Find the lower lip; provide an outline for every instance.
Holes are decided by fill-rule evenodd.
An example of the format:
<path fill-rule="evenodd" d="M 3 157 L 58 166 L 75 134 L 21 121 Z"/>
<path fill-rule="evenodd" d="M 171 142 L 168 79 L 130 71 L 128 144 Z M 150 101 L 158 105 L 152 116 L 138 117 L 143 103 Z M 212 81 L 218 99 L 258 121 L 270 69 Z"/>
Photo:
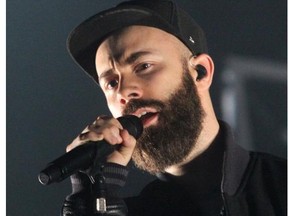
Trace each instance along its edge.
<path fill-rule="evenodd" d="M 143 119 L 142 122 L 144 128 L 146 128 L 152 125 L 155 125 L 157 123 L 158 119 L 158 113 L 156 113 L 154 114 L 148 118 Z"/>

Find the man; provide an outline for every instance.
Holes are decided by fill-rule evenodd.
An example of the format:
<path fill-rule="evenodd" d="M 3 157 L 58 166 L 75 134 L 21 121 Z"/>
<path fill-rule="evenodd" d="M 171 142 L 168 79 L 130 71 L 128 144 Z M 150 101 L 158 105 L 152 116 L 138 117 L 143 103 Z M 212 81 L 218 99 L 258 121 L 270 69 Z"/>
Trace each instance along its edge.
<path fill-rule="evenodd" d="M 204 33 L 195 21 L 174 3 L 169 1 L 131 1 L 119 5 L 94 16 L 80 24 L 70 35 L 68 42 L 69 51 L 74 59 L 99 85 L 103 91 L 113 117 L 101 116 L 90 125 L 67 147 L 67 152 L 90 141 L 106 140 L 110 145 L 117 145 L 114 152 L 108 155 L 101 169 L 96 166 L 71 176 L 73 193 L 66 198 L 61 215 L 166 215 L 260 215 L 286 215 L 286 163 L 280 159 L 266 154 L 247 152 L 234 143 L 229 127 L 223 122 L 217 120 L 213 108 L 209 92 L 214 73 L 214 62 L 208 54 Z M 139 168 L 156 175 L 159 179 L 147 185 L 138 196 L 122 199 L 116 193 L 124 183 L 128 173 L 127 164 L 132 159 Z M 137 141 L 122 126 L 116 118 L 124 115 L 135 115 L 141 119 L 144 129 L 142 136 Z"/>

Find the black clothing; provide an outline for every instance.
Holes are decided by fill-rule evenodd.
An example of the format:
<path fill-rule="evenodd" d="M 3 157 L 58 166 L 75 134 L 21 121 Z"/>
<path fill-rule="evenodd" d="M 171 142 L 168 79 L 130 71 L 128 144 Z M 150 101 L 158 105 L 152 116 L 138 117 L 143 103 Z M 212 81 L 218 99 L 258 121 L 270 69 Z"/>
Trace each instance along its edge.
<path fill-rule="evenodd" d="M 242 216 L 285 216 L 287 207 L 286 200 L 286 179 L 287 167 L 286 160 L 262 153 L 249 152 L 236 145 L 233 141 L 232 134 L 228 126 L 220 122 L 220 132 L 215 140 L 208 150 L 189 164 L 187 169 L 190 171 L 183 177 L 174 177 L 164 174 L 165 178 L 163 182 L 163 176 L 146 186 L 139 196 L 125 199 L 128 208 L 129 216 L 176 216 L 189 216 L 193 215 L 202 216 L 219 215 Z M 205 164 L 198 166 L 193 163 L 198 163 L 205 162 Z M 223 158 L 221 151 L 222 146 L 224 149 Z"/>
<path fill-rule="evenodd" d="M 210 145 L 208 149 L 196 158 L 189 163 L 185 165 L 184 170 L 185 175 L 179 176 L 174 176 L 167 173 L 157 175 L 159 179 L 166 182 L 170 187 L 175 187 L 175 191 L 173 194 L 173 200 L 179 200 L 178 196 L 184 196 L 183 192 L 179 195 L 179 188 L 182 188 L 186 195 L 185 200 L 181 201 L 182 203 L 179 207 L 183 205 L 187 205 L 190 209 L 191 215 L 218 215 L 223 205 L 221 193 L 222 166 L 223 162 L 224 147 L 223 143 L 225 138 L 224 133 L 220 131 L 214 141 L 212 145 Z"/>
<path fill-rule="evenodd" d="M 221 215 L 230 216 L 285 216 L 287 209 L 287 164 L 286 160 L 268 154 L 252 152 L 247 151 L 235 144 L 229 127 L 224 122 L 220 122 L 220 130 L 216 138 L 206 151 L 185 166 L 185 174 L 182 176 L 173 176 L 166 173 L 158 175 L 158 179 L 147 185 L 138 196 L 123 199 L 119 198 L 117 192 L 124 183 L 128 173 L 127 168 L 116 164 L 108 163 L 105 165 L 102 173 L 106 180 L 107 213 L 104 215 L 125 215 L 128 207 L 128 216 L 217 216 Z M 95 194 L 86 181 L 80 180 L 72 181 L 73 193 L 67 197 L 64 203 L 61 215 L 66 216 L 90 216 L 95 215 L 92 210 L 95 205 Z"/>

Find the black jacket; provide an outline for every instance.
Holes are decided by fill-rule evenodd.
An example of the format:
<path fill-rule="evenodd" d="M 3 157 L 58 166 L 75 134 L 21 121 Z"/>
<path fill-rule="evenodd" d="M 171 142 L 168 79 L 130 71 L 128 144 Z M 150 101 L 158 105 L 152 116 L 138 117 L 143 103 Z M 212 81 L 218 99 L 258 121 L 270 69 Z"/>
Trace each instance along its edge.
<path fill-rule="evenodd" d="M 222 196 L 223 208 L 219 210 L 219 215 L 240 216 L 282 216 L 287 215 L 287 165 L 286 160 L 270 155 L 263 153 L 250 152 L 245 150 L 239 146 L 235 144 L 230 129 L 225 124 L 221 123 L 221 130 L 224 134 L 225 139 L 224 144 L 225 148 L 224 153 L 222 178 L 220 187 Z M 162 181 L 158 179 L 146 186 L 139 196 L 131 198 L 127 198 L 125 201 L 128 207 L 129 216 L 182 216 L 191 216 L 195 210 L 191 200 L 185 189 L 180 186 L 170 182 Z"/>

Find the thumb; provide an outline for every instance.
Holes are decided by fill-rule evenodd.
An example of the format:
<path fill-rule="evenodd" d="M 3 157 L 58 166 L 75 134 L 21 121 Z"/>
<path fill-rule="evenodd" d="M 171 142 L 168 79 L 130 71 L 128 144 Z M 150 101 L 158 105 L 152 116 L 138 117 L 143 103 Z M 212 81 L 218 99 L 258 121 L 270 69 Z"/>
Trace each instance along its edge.
<path fill-rule="evenodd" d="M 123 166 L 126 166 L 129 162 L 130 161 L 136 145 L 136 139 L 132 136 L 129 134 L 127 130 L 121 130 L 120 133 L 121 138 L 122 136 L 123 141 L 116 150 L 107 157 L 107 162 L 109 162 L 119 164 Z"/>

